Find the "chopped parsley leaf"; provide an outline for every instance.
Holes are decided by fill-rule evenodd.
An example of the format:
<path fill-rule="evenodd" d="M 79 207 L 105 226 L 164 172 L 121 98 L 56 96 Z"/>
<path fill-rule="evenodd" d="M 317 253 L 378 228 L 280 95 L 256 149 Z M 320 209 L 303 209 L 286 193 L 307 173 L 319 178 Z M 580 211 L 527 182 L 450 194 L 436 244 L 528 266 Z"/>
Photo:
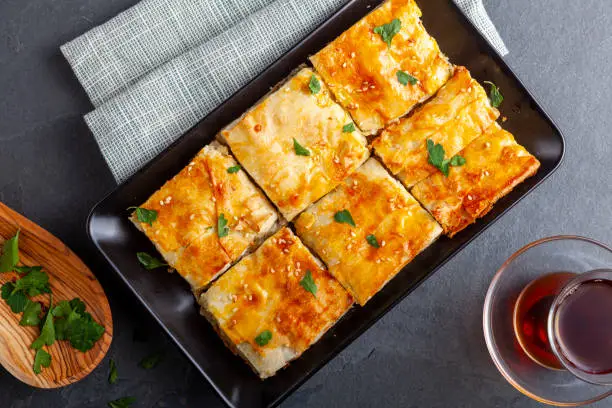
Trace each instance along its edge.
<path fill-rule="evenodd" d="M 334 220 L 339 223 L 345 223 L 355 227 L 356 225 L 353 219 L 351 214 L 348 210 L 344 209 L 344 210 L 334 213 Z"/>
<path fill-rule="evenodd" d="M 389 23 L 378 26 L 373 29 L 374 33 L 379 34 L 384 42 L 390 47 L 393 37 L 400 31 L 401 27 L 401 21 L 396 18 Z"/>
<path fill-rule="evenodd" d="M 373 247 L 377 248 L 381 247 L 380 246 L 375 235 L 371 234 L 366 237 L 367 242 Z"/>
<path fill-rule="evenodd" d="M 313 278 L 310 270 L 307 270 L 303 278 L 301 279 L 300 284 L 305 290 L 311 293 L 316 296 L 317 288 L 316 284 Z"/>
<path fill-rule="evenodd" d="M 272 332 L 268 330 L 263 330 L 255 339 L 255 341 L 258 345 L 263 347 L 263 346 L 267 345 L 272 338 Z"/>

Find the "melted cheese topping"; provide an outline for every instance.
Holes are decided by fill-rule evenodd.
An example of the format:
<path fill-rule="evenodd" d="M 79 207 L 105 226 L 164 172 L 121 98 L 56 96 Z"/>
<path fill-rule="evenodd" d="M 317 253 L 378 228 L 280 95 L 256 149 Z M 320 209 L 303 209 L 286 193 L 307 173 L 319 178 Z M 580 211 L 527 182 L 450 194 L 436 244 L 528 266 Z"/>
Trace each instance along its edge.
<path fill-rule="evenodd" d="M 310 59 L 317 72 L 321 75 L 332 90 L 336 98 L 351 114 L 361 129 L 367 133 L 373 133 L 391 121 L 405 115 L 418 103 L 433 95 L 447 80 L 451 73 L 452 67 L 440 50 L 435 40 L 427 33 L 420 20 L 421 11 L 413 0 L 388 0 L 379 7 L 358 22 Z M 389 23 L 394 19 L 400 19 L 402 28 L 392 39 L 390 48 L 374 30 L 378 26 Z M 403 85 L 398 81 L 397 74 L 399 69 L 418 79 L 418 83 L 414 85 Z"/>
<path fill-rule="evenodd" d="M 261 192 L 253 185 L 243 171 L 231 174 L 226 170 L 237 164 L 224 147 L 215 142 L 202 150 L 189 165 L 150 197 L 141 207 L 157 211 L 158 216 L 151 226 L 145 223 L 138 223 L 134 214 L 132 219 L 154 244 L 170 266 L 174 268 L 197 290 L 207 285 L 212 279 L 240 257 L 243 253 L 247 249 L 271 229 L 279 217 Z M 222 213 L 229 227 L 229 235 L 219 239 L 217 231 L 217 221 Z"/>
<path fill-rule="evenodd" d="M 357 131 L 348 133 L 342 131 L 343 126 L 351 122 L 350 116 L 338 105 L 332 101 L 328 90 L 321 80 L 321 90 L 313 95 L 309 88 L 309 82 L 314 72 L 308 69 L 302 69 L 299 73 L 247 113 L 228 130 L 222 132 L 222 136 L 229 145 L 236 157 L 289 221 L 305 208 L 331 190 L 362 163 L 369 155 L 364 137 Z M 297 156 L 294 147 L 294 137 L 302 147 L 310 150 L 310 156 Z"/>
<path fill-rule="evenodd" d="M 351 297 L 289 229 L 284 228 L 267 240 L 252 254 L 244 258 L 216 281 L 199 299 L 205 314 L 212 318 L 224 336 L 240 350 L 249 349 L 255 353 L 244 355 L 263 377 L 274 373 L 264 373 L 267 358 L 272 358 L 279 349 L 290 349 L 292 358 L 297 357 L 313 343 L 346 312 L 352 303 Z M 315 296 L 299 284 L 309 270 L 317 288 Z M 255 341 L 256 337 L 266 330 L 272 332 L 272 339 L 262 347 Z"/>
<path fill-rule="evenodd" d="M 364 304 L 421 251 L 440 235 L 442 229 L 408 192 L 374 159 L 369 159 L 365 164 L 333 191 L 300 215 L 295 224 L 297 233 L 321 258 L 327 265 L 330 271 L 356 299 L 360 305 Z M 357 227 L 334 221 L 334 214 L 348 209 Z M 370 245 L 365 238 L 370 235 L 375 235 L 379 248 Z"/>
<path fill-rule="evenodd" d="M 426 143 L 427 138 L 443 146 L 447 157 L 452 157 L 489 128 L 499 116 L 498 110 L 492 107 L 484 89 L 470 75 L 465 67 L 457 67 L 453 76 L 440 90 L 436 96 L 424 105 L 410 117 L 402 119 L 397 123 L 390 126 L 382 132 L 381 136 L 372 143 L 375 151 L 392 173 L 398 176 L 404 185 L 409 188 L 436 171 L 435 167 L 429 164 Z"/>
<path fill-rule="evenodd" d="M 466 164 L 460 167 L 451 167 L 449 176 L 445 177 L 442 173 L 437 172 L 414 186 L 411 192 L 437 220 L 443 227 L 446 233 L 451 237 L 488 212 L 496 201 L 508 193 L 517 185 L 536 172 L 540 165 L 539 161 L 524 148 L 516 143 L 512 135 L 495 124 L 484 135 L 475 140 L 460 153 L 466 160 Z"/>
<path fill-rule="evenodd" d="M 228 221 L 229 231 L 228 236 L 220 238 L 220 242 L 232 261 L 236 261 L 244 252 L 248 248 L 270 230 L 278 220 L 278 215 L 259 189 L 255 187 L 243 170 L 233 173 L 227 173 L 229 168 L 237 165 L 236 161 L 229 154 L 226 147 L 217 144 L 216 149 L 205 149 L 207 169 L 209 173 L 214 194 L 217 215 L 223 214 Z"/>

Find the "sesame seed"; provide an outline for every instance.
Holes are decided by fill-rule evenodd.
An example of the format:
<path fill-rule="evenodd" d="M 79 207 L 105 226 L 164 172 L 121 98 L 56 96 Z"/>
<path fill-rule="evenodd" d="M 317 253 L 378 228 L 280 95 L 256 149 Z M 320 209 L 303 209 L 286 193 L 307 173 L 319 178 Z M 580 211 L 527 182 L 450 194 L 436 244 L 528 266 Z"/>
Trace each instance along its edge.
<path fill-rule="evenodd" d="M 384 247 L 386 244 L 385 240 L 382 240 L 381 242 L 381 246 Z"/>
<path fill-rule="evenodd" d="M 237 216 L 233 216 L 233 217 L 234 220 L 238 220 L 238 217 Z"/>
<path fill-rule="evenodd" d="M 469 193 L 467 196 L 467 199 L 471 201 L 473 199 L 471 195 Z"/>
<path fill-rule="evenodd" d="M 212 201 L 215 202 L 216 202 L 216 198 L 214 197 L 212 197 Z"/>
<path fill-rule="evenodd" d="M 191 220 L 193 220 L 195 218 L 195 214 L 191 214 L 189 218 Z"/>
<path fill-rule="evenodd" d="M 238 308 L 236 307 L 232 309 L 232 313 L 236 313 L 238 310 Z"/>
<path fill-rule="evenodd" d="M 348 244 L 346 247 L 347 250 L 350 250 L 352 248 L 352 244 Z"/>
<path fill-rule="evenodd" d="M 275 273 L 275 269 L 274 268 L 270 268 L 270 271 L 273 275 Z"/>
<path fill-rule="evenodd" d="M 300 268 L 301 264 L 299 261 L 297 262 L 296 263 L 296 267 L 299 268 Z"/>
<path fill-rule="evenodd" d="M 344 69 L 347 65 L 347 63 L 345 62 L 344 63 L 343 61 L 342 66 Z"/>
<path fill-rule="evenodd" d="M 243 286 L 243 287 L 245 290 L 248 289 L 248 284 L 245 283 Z"/>
<path fill-rule="evenodd" d="M 351 52 L 350 56 L 352 57 L 350 58 L 354 58 L 356 54 L 354 53 L 356 52 Z"/>
<path fill-rule="evenodd" d="M 236 325 L 237 323 L 238 322 L 234 319 L 231 320 L 232 325 Z"/>
<path fill-rule="evenodd" d="M 233 294 L 235 295 L 232 295 L 232 301 L 235 303 L 236 302 L 238 298 L 237 295 Z"/>
<path fill-rule="evenodd" d="M 252 295 L 249 295 L 248 298 L 249 301 L 252 301 L 253 297 Z"/>
<path fill-rule="evenodd" d="M 351 231 L 350 234 L 353 238 L 354 237 L 356 236 L 356 233 L 353 231 Z"/>
<path fill-rule="evenodd" d="M 371 86 L 370 84 L 370 89 L 375 89 L 375 85 L 373 83 Z"/>
<path fill-rule="evenodd" d="M 288 254 L 289 253 L 289 249 L 288 248 L 284 248 L 282 251 L 283 253 Z"/>
<path fill-rule="evenodd" d="M 159 206 L 164 206 L 164 203 L 161 199 L 159 203 L 161 205 Z"/>
<path fill-rule="evenodd" d="M 379 264 L 381 261 L 381 259 L 376 259 L 375 263 Z"/>
<path fill-rule="evenodd" d="M 284 92 L 289 92 L 290 90 L 287 86 L 285 89 L 284 87 Z"/>
<path fill-rule="evenodd" d="M 485 170 L 484 173 L 485 176 L 489 176 L 489 174 L 490 174 L 488 170 Z"/>
<path fill-rule="evenodd" d="M 277 322 L 280 322 L 281 320 L 280 316 L 277 316 L 276 319 Z"/>
<path fill-rule="evenodd" d="M 335 164 L 339 164 L 340 162 L 339 158 L 338 157 L 334 157 L 333 160 L 333 161 Z"/>
<path fill-rule="evenodd" d="M 490 142 L 486 142 L 485 145 L 486 148 L 489 148 L 491 146 Z"/>

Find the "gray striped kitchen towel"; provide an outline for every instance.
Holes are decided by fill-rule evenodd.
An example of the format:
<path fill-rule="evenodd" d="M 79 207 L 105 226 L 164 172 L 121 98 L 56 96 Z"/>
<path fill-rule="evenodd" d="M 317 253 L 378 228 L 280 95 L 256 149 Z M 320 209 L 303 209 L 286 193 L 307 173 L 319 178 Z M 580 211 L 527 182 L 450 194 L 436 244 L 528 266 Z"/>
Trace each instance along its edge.
<path fill-rule="evenodd" d="M 62 51 L 95 107 L 85 118 L 115 178 L 120 182 L 127 178 L 280 56 L 343 5 L 348 0 L 144 0 L 121 14 L 61 47 Z M 488 17 L 481 0 L 455 0 L 503 56 L 508 51 Z"/>

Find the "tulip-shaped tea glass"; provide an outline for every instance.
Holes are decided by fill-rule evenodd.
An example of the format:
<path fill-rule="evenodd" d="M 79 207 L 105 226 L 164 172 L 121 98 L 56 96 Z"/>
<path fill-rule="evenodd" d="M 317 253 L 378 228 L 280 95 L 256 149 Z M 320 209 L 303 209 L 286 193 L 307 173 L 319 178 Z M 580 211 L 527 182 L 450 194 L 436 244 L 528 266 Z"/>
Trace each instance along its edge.
<path fill-rule="evenodd" d="M 594 402 L 612 395 L 612 249 L 592 239 L 574 236 L 557 236 L 539 240 L 520 249 L 505 262 L 494 277 L 486 296 L 483 317 L 485 339 L 493 361 L 501 373 L 513 386 L 526 395 L 540 402 L 561 406 L 576 406 Z"/>

